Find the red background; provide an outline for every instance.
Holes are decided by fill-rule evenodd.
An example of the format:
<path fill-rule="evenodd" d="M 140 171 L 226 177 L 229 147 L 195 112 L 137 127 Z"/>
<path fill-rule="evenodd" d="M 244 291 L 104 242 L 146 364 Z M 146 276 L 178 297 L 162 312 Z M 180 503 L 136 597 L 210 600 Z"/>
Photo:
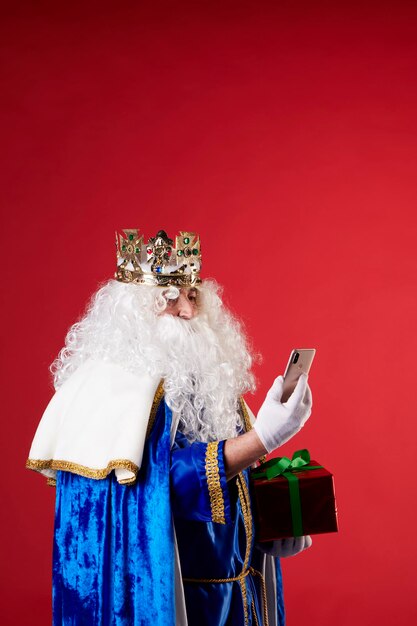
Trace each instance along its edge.
<path fill-rule="evenodd" d="M 225 288 L 225 301 L 244 321 L 256 349 L 264 355 L 263 364 L 256 368 L 260 389 L 250 403 L 256 411 L 274 376 L 283 371 L 291 347 L 314 346 L 318 351 L 309 381 L 314 393 L 314 413 L 307 426 L 284 451 L 306 447 L 335 474 L 340 518 L 340 533 L 315 537 L 312 549 L 283 563 L 289 626 L 307 620 L 311 626 L 404 624 L 417 619 L 415 584 L 415 455 L 416 253 L 416 107 L 417 15 L 412 3 L 259 2 L 229 3 L 42 2 L 2 4 L 2 136 L 3 364 L 2 563 L 1 624 L 50 624 L 50 592 L 54 491 L 23 468 L 34 431 L 52 392 L 47 367 L 61 347 L 66 330 L 82 312 L 89 295 L 114 272 L 114 229 L 139 226 L 149 238 L 162 226 L 173 237 L 179 229 L 197 230 L 202 236 L 205 276 L 215 277 Z"/>

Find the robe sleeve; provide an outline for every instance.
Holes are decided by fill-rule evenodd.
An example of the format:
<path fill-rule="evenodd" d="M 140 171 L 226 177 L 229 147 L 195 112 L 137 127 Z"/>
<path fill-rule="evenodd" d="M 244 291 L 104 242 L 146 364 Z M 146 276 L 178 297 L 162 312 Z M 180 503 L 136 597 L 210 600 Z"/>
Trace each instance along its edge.
<path fill-rule="evenodd" d="M 174 516 L 183 519 L 206 522 L 214 522 L 224 524 L 231 522 L 230 503 L 229 491 L 225 473 L 223 452 L 225 441 L 217 441 L 208 443 L 196 442 L 190 444 L 182 434 L 178 432 L 172 449 L 170 474 L 172 503 Z"/>

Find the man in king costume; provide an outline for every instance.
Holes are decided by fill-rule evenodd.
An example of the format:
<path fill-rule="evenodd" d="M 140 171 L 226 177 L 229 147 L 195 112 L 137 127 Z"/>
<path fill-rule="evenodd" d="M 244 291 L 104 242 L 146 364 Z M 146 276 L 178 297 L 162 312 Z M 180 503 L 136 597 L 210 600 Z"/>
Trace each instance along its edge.
<path fill-rule="evenodd" d="M 247 626 L 284 626 L 284 611 L 279 557 L 293 555 L 310 546 L 310 536 L 257 544 L 252 512 L 249 467 L 277 448 L 299 431 L 311 413 L 312 399 L 306 376 L 302 376 L 287 402 L 281 403 L 283 377 L 276 378 L 255 420 L 242 396 L 256 387 L 251 369 L 252 358 L 241 325 L 223 305 L 217 283 L 200 278 L 201 261 L 200 240 L 194 232 L 181 232 L 174 243 L 162 230 L 146 244 L 136 228 L 116 234 L 117 274 L 95 293 L 84 317 L 69 329 L 64 347 L 51 367 L 56 391 L 39 423 L 26 466 L 43 474 L 56 489 L 53 559 L 53 626 Z"/>

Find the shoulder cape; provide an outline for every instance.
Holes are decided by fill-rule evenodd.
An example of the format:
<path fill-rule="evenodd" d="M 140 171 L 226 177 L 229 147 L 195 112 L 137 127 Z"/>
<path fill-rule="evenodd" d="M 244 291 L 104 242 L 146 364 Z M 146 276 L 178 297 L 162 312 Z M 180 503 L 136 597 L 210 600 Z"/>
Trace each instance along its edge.
<path fill-rule="evenodd" d="M 146 435 L 150 428 L 163 393 L 161 381 L 146 374 L 138 376 L 125 370 L 119 365 L 89 359 L 75 371 L 55 393 L 43 414 L 33 440 L 26 466 L 45 475 L 49 484 L 55 484 L 56 470 L 63 470 L 94 479 L 104 479 L 113 469 L 120 484 L 134 483 L 141 466 Z"/>

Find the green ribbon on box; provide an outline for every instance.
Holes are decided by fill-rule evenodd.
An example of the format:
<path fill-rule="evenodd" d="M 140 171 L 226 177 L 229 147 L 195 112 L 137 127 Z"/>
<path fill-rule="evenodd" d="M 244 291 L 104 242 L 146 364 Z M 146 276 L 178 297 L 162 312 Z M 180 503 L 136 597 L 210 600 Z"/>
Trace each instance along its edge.
<path fill-rule="evenodd" d="M 264 478 L 270 480 L 279 476 L 286 478 L 289 484 L 289 491 L 291 512 L 294 537 L 303 536 L 302 514 L 299 487 L 299 481 L 297 477 L 293 472 L 318 469 L 324 467 L 319 465 L 315 466 L 310 465 L 310 452 L 306 449 L 295 451 L 291 459 L 284 457 L 277 457 L 264 463 L 258 468 L 252 471 L 252 475 L 254 479 L 259 479 Z"/>

